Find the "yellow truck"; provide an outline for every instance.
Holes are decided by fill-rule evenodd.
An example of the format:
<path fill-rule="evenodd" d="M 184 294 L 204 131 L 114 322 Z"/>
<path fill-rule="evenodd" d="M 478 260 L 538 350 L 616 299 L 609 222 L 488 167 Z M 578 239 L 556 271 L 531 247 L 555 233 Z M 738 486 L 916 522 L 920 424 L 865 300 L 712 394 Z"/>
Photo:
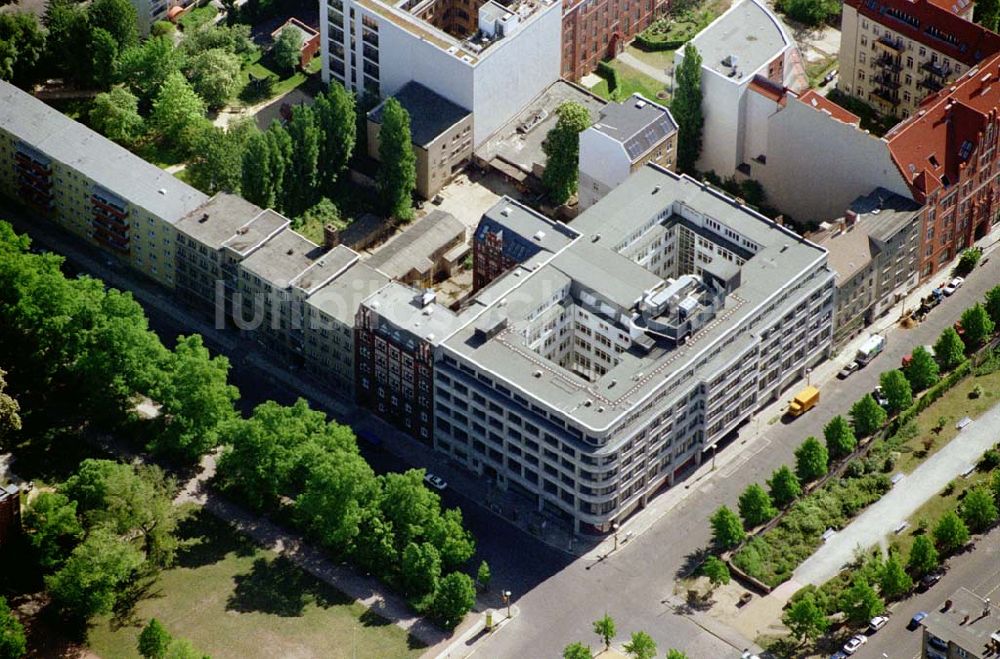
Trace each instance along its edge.
<path fill-rule="evenodd" d="M 797 417 L 810 410 L 818 404 L 820 397 L 819 389 L 813 386 L 807 386 L 793 397 L 789 403 L 788 408 L 788 414 L 793 417 Z"/>

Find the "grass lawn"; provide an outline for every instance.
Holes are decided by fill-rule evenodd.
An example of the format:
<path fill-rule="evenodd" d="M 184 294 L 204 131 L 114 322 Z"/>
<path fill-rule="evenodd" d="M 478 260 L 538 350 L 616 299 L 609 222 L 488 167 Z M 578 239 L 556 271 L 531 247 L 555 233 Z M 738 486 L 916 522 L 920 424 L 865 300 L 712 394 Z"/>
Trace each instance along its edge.
<path fill-rule="evenodd" d="M 656 80 L 616 60 L 612 60 L 608 64 L 618 72 L 619 87 L 616 91 L 613 99 L 608 87 L 607 80 L 603 80 L 592 88 L 592 92 L 606 99 L 611 100 L 626 98 L 635 92 L 639 92 L 651 100 L 658 100 L 657 93 L 664 89 L 663 84 Z"/>
<path fill-rule="evenodd" d="M 218 15 L 218 10 L 214 5 L 209 4 L 193 9 L 182 16 L 178 21 L 183 30 L 193 30 L 213 20 Z"/>
<path fill-rule="evenodd" d="M 836 56 L 828 56 L 805 64 L 805 70 L 810 86 L 814 88 L 818 87 L 824 76 L 837 65 L 838 59 Z"/>
<path fill-rule="evenodd" d="M 418 657 L 421 651 L 418 640 L 295 567 L 291 562 L 259 547 L 206 512 L 200 511 L 182 525 L 180 536 L 191 543 L 179 553 L 176 566 L 163 572 L 127 620 L 100 619 L 88 630 L 88 646 L 101 657 L 138 657 L 136 645 L 139 632 L 152 616 L 160 620 L 171 634 L 190 639 L 197 649 L 217 659 L 255 657 Z"/>
<path fill-rule="evenodd" d="M 238 99 L 232 104 L 237 107 L 242 106 L 256 105 L 269 99 L 281 96 L 298 87 L 307 81 L 309 77 L 318 73 L 321 68 L 321 61 L 318 57 L 313 59 L 306 72 L 297 69 L 293 75 L 284 78 L 273 69 L 266 53 L 258 53 L 244 65 L 241 71 L 240 91 L 236 94 Z M 255 79 L 271 77 L 275 80 L 270 93 L 265 97 L 252 98 L 248 96 L 249 92 L 246 88 L 250 81 L 251 73 Z"/>
<path fill-rule="evenodd" d="M 161 168 L 164 168 L 184 162 L 183 158 L 179 157 L 175 152 L 161 141 L 153 139 L 135 147 L 131 150 L 141 158 Z"/>
<path fill-rule="evenodd" d="M 645 51 L 633 45 L 628 45 L 626 50 L 629 54 L 650 65 L 663 70 L 673 67 L 674 54 L 675 50 L 653 51 Z"/>
<path fill-rule="evenodd" d="M 954 438 L 959 432 L 955 427 L 956 422 L 966 416 L 975 418 L 994 406 L 1000 399 L 1000 370 L 983 376 L 970 376 L 958 383 L 917 416 L 916 421 L 919 431 L 916 437 L 907 441 L 900 449 L 901 454 L 896 466 L 896 471 L 908 473 L 917 467 L 920 463 Z M 978 398 L 970 398 L 969 394 L 976 385 L 982 386 L 983 394 Z M 940 432 L 935 431 L 938 419 L 943 416 L 947 418 L 947 422 Z M 929 447 L 925 449 L 924 440 L 928 440 Z"/>

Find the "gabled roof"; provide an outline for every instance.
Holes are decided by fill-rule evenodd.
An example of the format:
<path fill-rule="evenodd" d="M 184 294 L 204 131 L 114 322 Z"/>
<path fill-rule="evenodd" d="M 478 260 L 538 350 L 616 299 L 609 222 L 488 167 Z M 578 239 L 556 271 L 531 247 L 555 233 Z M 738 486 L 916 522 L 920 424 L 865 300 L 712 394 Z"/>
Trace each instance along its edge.
<path fill-rule="evenodd" d="M 903 35 L 961 62 L 967 66 L 971 66 L 1000 51 L 1000 36 L 964 18 L 956 12 L 941 5 L 959 5 L 959 0 L 948 4 L 946 0 L 845 0 L 846 4 L 852 6 L 860 14 L 889 27 Z"/>
<path fill-rule="evenodd" d="M 957 80 L 953 86 L 925 99 L 915 115 L 895 127 L 885 136 L 894 161 L 915 195 L 921 197 L 941 188 L 947 188 L 960 180 L 962 166 L 976 153 L 980 138 L 988 122 L 995 117 L 1000 104 L 1000 54 L 980 66 L 975 68 Z"/>
<path fill-rule="evenodd" d="M 819 111 L 827 114 L 833 118 L 845 123 L 857 126 L 860 126 L 860 117 L 854 114 L 832 101 L 816 92 L 813 88 L 799 96 L 798 100 Z"/>
<path fill-rule="evenodd" d="M 591 127 L 622 144 L 630 160 L 634 162 L 677 131 L 678 126 L 667 108 L 648 100 L 638 93 L 634 93 L 630 98 L 621 103 L 610 103 L 602 110 L 600 119 Z"/>

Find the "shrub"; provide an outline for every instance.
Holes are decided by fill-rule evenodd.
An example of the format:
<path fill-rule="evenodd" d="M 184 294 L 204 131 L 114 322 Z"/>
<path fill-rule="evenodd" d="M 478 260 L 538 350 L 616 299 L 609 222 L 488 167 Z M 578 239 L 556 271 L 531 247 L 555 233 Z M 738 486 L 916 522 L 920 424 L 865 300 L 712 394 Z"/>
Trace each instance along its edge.
<path fill-rule="evenodd" d="M 597 74 L 602 77 L 607 81 L 609 94 L 614 94 L 619 87 L 620 83 L 617 70 L 612 67 L 605 61 L 598 62 Z"/>
<path fill-rule="evenodd" d="M 980 470 L 986 472 L 991 471 L 999 466 L 1000 466 L 1000 452 L 996 449 L 988 449 L 983 455 L 978 465 Z"/>

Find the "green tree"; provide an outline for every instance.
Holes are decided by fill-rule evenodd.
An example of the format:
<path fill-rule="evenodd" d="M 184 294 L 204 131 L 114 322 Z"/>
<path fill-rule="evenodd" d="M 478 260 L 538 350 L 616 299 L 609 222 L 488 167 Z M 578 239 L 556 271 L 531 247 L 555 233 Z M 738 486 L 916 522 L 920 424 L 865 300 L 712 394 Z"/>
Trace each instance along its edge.
<path fill-rule="evenodd" d="M 906 409 L 912 405 L 913 398 L 911 385 L 901 370 L 894 369 L 882 373 L 880 376 L 880 383 L 883 393 L 887 400 L 889 410 L 893 413 L 897 413 Z"/>
<path fill-rule="evenodd" d="M 984 486 L 978 486 L 967 491 L 959 507 L 959 512 L 962 519 L 971 531 L 977 533 L 985 531 L 991 527 L 998 519 L 998 510 L 992 492 Z"/>
<path fill-rule="evenodd" d="M 309 229 L 318 232 L 321 227 L 331 224 L 340 228 L 346 227 L 346 222 L 341 220 L 339 209 L 329 198 L 323 197 L 314 205 L 292 221 L 293 228 L 307 235 L 304 230 Z"/>
<path fill-rule="evenodd" d="M 4 659 L 17 659 L 25 655 L 27 651 L 27 643 L 24 629 L 9 607 L 5 598 L 0 595 L 0 656 Z"/>
<path fill-rule="evenodd" d="M 54 601 L 64 610 L 82 619 L 86 619 L 94 615 L 109 613 L 124 590 L 125 585 L 132 580 L 136 572 L 143 564 L 142 554 L 131 544 L 123 541 L 107 527 L 97 527 L 91 531 L 83 542 L 75 548 L 62 568 L 52 575 L 45 578 L 46 586 Z"/>
<path fill-rule="evenodd" d="M 44 571 L 49 572 L 61 566 L 84 532 L 76 513 L 77 503 L 59 492 L 41 492 L 29 503 L 24 516 L 24 525 L 39 565 Z"/>
<path fill-rule="evenodd" d="M 857 440 L 849 424 L 843 416 L 837 415 L 830 420 L 824 428 L 824 435 L 827 449 L 829 455 L 832 460 L 837 460 L 850 455 L 857 445 Z"/>
<path fill-rule="evenodd" d="M 730 572 L 725 562 L 715 556 L 709 556 L 702 565 L 702 573 L 709 578 L 711 584 L 715 586 L 728 584 L 731 580 Z"/>
<path fill-rule="evenodd" d="M 808 437 L 795 452 L 796 463 L 795 472 L 801 482 L 807 483 L 822 477 L 827 473 L 829 460 L 828 450 L 814 437 Z"/>
<path fill-rule="evenodd" d="M 674 649 L 668 649 L 665 659 L 688 659 L 688 656 L 684 653 L 678 650 Z"/>
<path fill-rule="evenodd" d="M 992 32 L 997 32 L 1000 27 L 1000 1 L 996 0 L 981 0 L 975 4 L 974 13 L 974 21 Z M 963 261 L 966 257 L 966 253 L 971 250 L 965 250 L 962 255 Z M 973 268 L 978 259 L 978 257 L 972 263 Z M 968 270 L 972 270 L 971 266 Z"/>
<path fill-rule="evenodd" d="M 272 46 L 272 56 L 279 71 L 288 76 L 293 75 L 300 62 L 300 54 L 302 43 L 302 36 L 300 31 L 294 28 L 284 28 Z"/>
<path fill-rule="evenodd" d="M 120 52 L 138 42 L 137 25 L 137 9 L 127 0 L 93 0 L 87 12 L 91 28 L 95 32 L 101 28 L 112 36 Z"/>
<path fill-rule="evenodd" d="M 18 401 L 6 392 L 7 383 L 5 379 L 6 373 L 3 369 L 0 369 L 0 450 L 4 449 L 4 439 L 21 430 L 22 426 L 21 418 L 19 413 L 20 409 Z"/>
<path fill-rule="evenodd" d="M 156 618 L 152 618 L 149 622 L 143 629 L 138 638 L 138 650 L 140 655 L 146 659 L 162 659 L 165 657 L 172 638 L 168 631 Z"/>
<path fill-rule="evenodd" d="M 277 192 L 275 188 L 271 169 L 272 165 L 271 147 L 272 141 L 269 132 L 255 134 L 249 138 L 242 159 L 241 186 L 242 194 L 247 200 L 264 208 L 271 208 L 275 207 Z"/>
<path fill-rule="evenodd" d="M 998 507 L 1000 507 L 1000 470 L 995 470 L 992 475 L 990 483 L 990 488 L 993 494 L 995 502 L 997 503 Z"/>
<path fill-rule="evenodd" d="M 822 635 L 829 626 L 829 620 L 821 609 L 816 603 L 812 593 L 806 593 L 801 597 L 797 598 L 786 611 L 782 617 L 782 622 L 800 642 L 809 639 L 815 639 Z"/>
<path fill-rule="evenodd" d="M 780 468 L 774 471 L 771 477 L 767 482 L 771 498 L 777 506 L 784 507 L 793 502 L 802 492 L 800 481 L 793 471 L 786 465 L 782 465 Z"/>
<path fill-rule="evenodd" d="M 253 41 L 250 24 L 240 24 L 228 26 L 206 24 L 196 29 L 185 31 L 185 35 L 179 47 L 186 55 L 192 56 L 204 51 L 218 48 L 237 55 L 247 61 L 254 59 L 259 49 Z"/>
<path fill-rule="evenodd" d="M 557 204 L 564 204 L 576 193 L 578 184 L 579 148 L 579 134 L 589 126 L 591 122 L 589 113 L 585 107 L 573 101 L 569 101 L 561 104 L 556 111 L 558 118 L 556 125 L 549 131 L 543 144 L 543 149 L 547 157 L 546 167 L 543 173 L 542 182 L 551 200 Z"/>
<path fill-rule="evenodd" d="M 115 78 L 119 49 L 118 43 L 110 32 L 102 28 L 95 28 L 92 33 L 90 46 L 91 60 L 91 68 L 94 82 L 99 88 L 106 89 L 110 87 Z"/>
<path fill-rule="evenodd" d="M 996 326 L 1000 325 L 1000 285 L 998 285 L 986 292 L 985 299 L 985 308 L 990 318 Z"/>
<path fill-rule="evenodd" d="M 40 61 L 46 47 L 46 37 L 34 13 L 23 11 L 0 13 L 0 42 L 7 47 L 5 61 L 0 70 L 0 77 L 22 87 L 30 87 L 35 81 L 38 75 Z"/>
<path fill-rule="evenodd" d="M 736 547 L 744 539 L 746 535 L 739 517 L 732 510 L 725 506 L 720 506 L 710 519 L 714 544 L 723 549 L 730 549 Z"/>
<path fill-rule="evenodd" d="M 272 184 L 275 192 L 275 207 L 279 210 L 286 212 L 285 203 L 285 196 L 286 183 L 292 176 L 293 143 L 288 131 L 275 120 L 268 131 L 269 146 L 270 168 L 273 178 Z"/>
<path fill-rule="evenodd" d="M 936 548 L 929 538 L 925 535 L 918 535 L 915 538 L 908 557 L 907 564 L 907 570 L 915 578 L 920 578 L 931 572 L 939 566 L 939 556 Z"/>
<path fill-rule="evenodd" d="M 637 659 L 652 659 L 656 656 L 657 648 L 656 643 L 650 635 L 643 631 L 633 632 L 629 642 L 625 643 L 623 647 L 626 654 Z"/>
<path fill-rule="evenodd" d="M 872 618 L 880 614 L 886 609 L 883 601 L 869 583 L 866 577 L 859 573 L 854 576 L 851 586 L 845 590 L 841 597 L 841 609 L 851 624 L 859 626 L 866 623 Z"/>
<path fill-rule="evenodd" d="M 854 432 L 858 436 L 864 437 L 872 435 L 883 427 L 887 419 L 887 413 L 874 399 L 871 394 L 867 394 L 851 407 L 850 414 Z"/>
<path fill-rule="evenodd" d="M 362 509 L 362 513 L 359 525 L 359 531 L 354 550 L 353 557 L 359 567 L 383 577 L 396 574 L 399 557 L 396 547 L 396 539 L 391 524 L 382 518 L 378 509 L 371 507 Z"/>
<path fill-rule="evenodd" d="M 249 142 L 260 133 L 251 119 L 230 123 L 226 129 L 211 127 L 203 133 L 186 169 L 190 183 L 207 194 L 214 194 L 221 191 L 238 194 L 243 183 L 244 163 L 244 155 Z"/>
<path fill-rule="evenodd" d="M 491 571 L 487 561 L 482 560 L 477 570 L 476 582 L 485 590 L 488 590 L 491 579 Z"/>
<path fill-rule="evenodd" d="M 754 483 L 748 486 L 741 495 L 738 502 L 739 513 L 746 528 L 750 529 L 760 525 L 770 520 L 776 515 L 777 511 L 773 505 L 769 496 L 759 484 Z"/>
<path fill-rule="evenodd" d="M 159 20 L 154 22 L 150 30 L 150 36 L 155 38 L 161 36 L 173 36 L 176 32 L 176 25 L 167 20 Z"/>
<path fill-rule="evenodd" d="M 448 574 L 442 579 L 435 593 L 431 606 L 431 613 L 434 619 L 448 629 L 452 629 L 460 623 L 465 615 L 471 610 L 475 603 L 475 588 L 471 578 L 462 572 L 455 571 Z"/>
<path fill-rule="evenodd" d="M 427 542 L 418 544 L 412 542 L 405 547 L 402 554 L 401 569 L 401 576 L 405 592 L 412 597 L 418 597 L 434 592 L 437 588 L 441 573 L 441 562 L 439 553 L 433 545 Z"/>
<path fill-rule="evenodd" d="M 946 555 L 950 554 L 961 548 L 969 541 L 970 535 L 968 528 L 963 520 L 953 511 L 948 511 L 939 520 L 933 531 L 933 536 L 938 549 Z"/>
<path fill-rule="evenodd" d="M 219 48 L 214 48 L 199 53 L 191 57 L 189 63 L 189 76 L 193 89 L 205 102 L 210 109 L 217 109 L 225 106 L 238 90 L 240 85 L 241 60 L 239 56 Z"/>
<path fill-rule="evenodd" d="M 168 37 L 152 37 L 137 45 L 128 48 L 121 52 L 117 64 L 117 79 L 125 85 L 135 94 L 143 108 L 150 107 L 171 74 L 179 73 L 184 63 L 183 53 L 174 47 L 173 41 Z"/>
<path fill-rule="evenodd" d="M 693 173 L 701 151 L 704 119 L 702 108 L 701 74 L 702 58 L 696 47 L 689 42 L 684 49 L 682 61 L 675 71 L 675 89 L 670 108 L 678 126 L 677 165 L 681 172 Z"/>
<path fill-rule="evenodd" d="M 840 4 L 834 0 L 782 0 L 778 4 L 779 9 L 793 19 L 809 26 L 818 26 L 840 13 Z"/>
<path fill-rule="evenodd" d="M 211 357 L 200 335 L 180 337 L 164 370 L 164 378 L 153 397 L 161 403 L 166 427 L 151 441 L 151 448 L 158 453 L 170 455 L 192 462 L 218 444 L 220 428 L 235 417 L 234 404 L 238 397 L 238 390 L 227 383 L 230 362 L 223 356 Z"/>
<path fill-rule="evenodd" d="M 941 334 L 934 346 L 935 357 L 942 369 L 946 371 L 950 371 L 965 361 L 965 345 L 957 332 L 954 328 L 949 326 Z"/>
<path fill-rule="evenodd" d="M 378 485 L 371 467 L 356 453 L 339 452 L 333 453 L 321 452 L 312 457 L 304 489 L 295 501 L 295 511 L 303 526 L 324 545 L 337 551 L 348 552 L 352 550 L 360 529 L 363 509 L 375 499 Z"/>
<path fill-rule="evenodd" d="M 985 307 L 978 302 L 964 311 L 960 320 L 964 333 L 962 337 L 964 344 L 970 348 L 976 348 L 989 338 L 995 330 L 995 325 Z"/>
<path fill-rule="evenodd" d="M 73 0 L 48 0 L 42 21 L 47 31 L 44 56 L 46 68 L 65 77 L 69 81 L 81 83 L 89 82 L 90 74 L 90 58 L 88 54 L 88 45 L 90 32 L 84 8 Z"/>
<path fill-rule="evenodd" d="M 593 632 L 598 635 L 604 643 L 606 651 L 610 649 L 610 644 L 616 635 L 616 628 L 614 619 L 606 613 L 603 617 L 598 620 L 593 622 Z"/>
<path fill-rule="evenodd" d="M 287 128 L 292 144 L 291 168 L 285 182 L 286 197 L 284 207 L 289 214 L 298 216 L 317 202 L 318 164 L 321 136 L 313 109 L 308 106 L 297 106 L 293 109 L 292 118 Z"/>
<path fill-rule="evenodd" d="M 383 105 L 381 126 L 379 132 L 379 154 L 378 189 L 386 205 L 386 213 L 403 221 L 409 221 L 413 218 L 412 194 L 416 184 L 416 159 L 413 151 L 409 115 L 396 99 L 388 98 Z"/>
<path fill-rule="evenodd" d="M 879 579 L 879 585 L 882 596 L 890 600 L 899 599 L 909 593 L 913 586 L 913 581 L 904 569 L 897 552 L 891 551 L 888 558 L 883 566 Z"/>
<path fill-rule="evenodd" d="M 180 72 L 173 72 L 167 76 L 155 98 L 151 118 L 152 124 L 165 139 L 176 144 L 185 152 L 190 150 L 197 135 L 193 131 L 203 122 L 205 110 L 204 103 Z"/>
<path fill-rule="evenodd" d="M 918 346 L 912 351 L 910 363 L 904 369 L 904 373 L 911 385 L 912 391 L 921 391 L 935 384 L 939 378 L 939 366 L 929 351 L 924 346 Z"/>
<path fill-rule="evenodd" d="M 144 131 L 144 121 L 138 110 L 138 98 L 127 89 L 122 87 L 113 87 L 110 91 L 99 94 L 94 98 L 89 117 L 92 127 L 106 137 L 125 146 L 132 145 L 141 137 Z"/>
<path fill-rule="evenodd" d="M 346 168 L 354 149 L 357 138 L 357 120 L 354 96 L 336 81 L 332 81 L 326 93 L 318 95 L 313 107 L 317 124 L 320 131 L 319 158 L 319 185 L 321 190 L 328 195 L 333 192 L 334 185 L 340 175 Z"/>
<path fill-rule="evenodd" d="M 197 650 L 192 643 L 188 639 L 180 638 L 175 638 L 170 642 L 163 659 L 207 659 L 207 656 Z"/>
<path fill-rule="evenodd" d="M 589 647 L 578 641 L 570 644 L 565 647 L 562 654 L 563 659 L 592 659 L 592 655 Z"/>

